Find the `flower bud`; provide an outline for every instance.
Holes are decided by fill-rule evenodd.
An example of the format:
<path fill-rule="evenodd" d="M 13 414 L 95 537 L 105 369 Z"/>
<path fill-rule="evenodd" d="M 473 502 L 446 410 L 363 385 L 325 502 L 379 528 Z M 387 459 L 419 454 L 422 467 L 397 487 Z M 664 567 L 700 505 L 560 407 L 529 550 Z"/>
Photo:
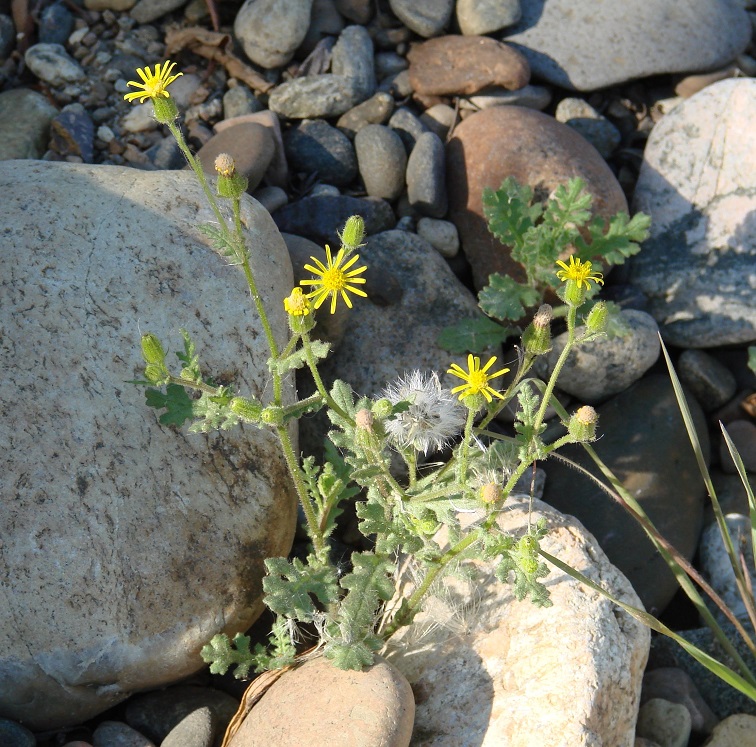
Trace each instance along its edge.
<path fill-rule="evenodd" d="M 584 322 L 588 332 L 596 334 L 604 331 L 607 325 L 608 313 L 607 303 L 600 301 L 593 306 Z"/>
<path fill-rule="evenodd" d="M 261 403 L 255 400 L 242 397 L 234 397 L 229 404 L 230 409 L 244 421 L 254 423 L 259 423 L 261 419 L 262 407 Z"/>
<path fill-rule="evenodd" d="M 169 96 L 163 96 L 157 95 L 152 98 L 155 119 L 162 124 L 171 124 L 178 116 L 179 112 L 176 104 L 173 98 Z"/>
<path fill-rule="evenodd" d="M 552 306 L 545 304 L 539 308 L 530 325 L 529 324 L 522 336 L 523 346 L 526 352 L 532 355 L 543 355 L 552 349 L 550 323 L 553 316 Z"/>
<path fill-rule="evenodd" d="M 218 174 L 225 177 L 232 177 L 235 172 L 235 162 L 232 156 L 227 153 L 221 153 L 216 158 L 214 162 L 214 167 Z"/>
<path fill-rule="evenodd" d="M 310 331 L 314 327 L 316 322 L 312 313 L 313 307 L 309 298 L 305 295 L 300 287 L 295 287 L 289 296 L 284 299 L 284 306 L 288 316 L 289 327 L 294 334 L 302 334 Z"/>
<path fill-rule="evenodd" d="M 217 185 L 217 191 L 219 196 L 223 198 L 234 199 L 239 199 L 246 191 L 249 183 L 246 177 L 236 172 L 234 159 L 228 153 L 221 153 L 215 160 L 214 165 L 218 174 Z"/>
<path fill-rule="evenodd" d="M 163 384 L 168 378 L 168 373 L 164 365 L 156 364 L 146 364 L 144 374 L 146 379 L 151 383 L 157 385 Z"/>
<path fill-rule="evenodd" d="M 393 408 L 391 401 L 386 398 L 381 398 L 374 402 L 371 409 L 375 416 L 381 419 L 384 419 L 390 415 Z"/>
<path fill-rule="evenodd" d="M 372 432 L 374 423 L 374 414 L 369 410 L 363 408 L 356 412 L 355 417 L 355 424 L 356 428 Z"/>
<path fill-rule="evenodd" d="M 143 358 L 147 364 L 157 364 L 163 368 L 166 354 L 158 338 L 154 334 L 146 333 L 141 336 L 141 346 Z"/>
<path fill-rule="evenodd" d="M 480 497 L 483 502 L 489 504 L 495 504 L 501 500 L 503 493 L 500 485 L 494 482 L 490 482 L 480 487 Z"/>
<path fill-rule="evenodd" d="M 583 406 L 576 411 L 569 420 L 568 427 L 569 434 L 575 442 L 589 442 L 595 440 L 598 418 L 598 416 L 594 408 L 590 406 Z"/>
<path fill-rule="evenodd" d="M 365 234 L 365 226 L 364 219 L 358 215 L 354 215 L 347 219 L 343 232 L 339 236 L 344 247 L 348 251 L 354 251 L 364 244 L 362 244 Z"/>
<path fill-rule="evenodd" d="M 284 413 L 283 408 L 273 405 L 269 405 L 262 410 L 260 418 L 263 423 L 274 426 L 280 426 L 284 424 Z"/>

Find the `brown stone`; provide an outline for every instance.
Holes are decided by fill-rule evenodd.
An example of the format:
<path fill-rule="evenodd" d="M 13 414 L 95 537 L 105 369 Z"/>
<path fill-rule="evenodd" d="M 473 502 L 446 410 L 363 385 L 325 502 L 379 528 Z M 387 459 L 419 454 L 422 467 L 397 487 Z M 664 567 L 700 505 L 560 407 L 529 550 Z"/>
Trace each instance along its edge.
<path fill-rule="evenodd" d="M 528 84 L 530 77 L 529 65 L 524 56 L 512 47 L 488 37 L 447 35 L 413 45 L 406 58 L 410 61 L 409 76 L 413 90 L 420 95 L 473 94 L 488 86 L 501 86 L 510 90 L 516 90 Z"/>
<path fill-rule="evenodd" d="M 574 177 L 581 177 L 594 197 L 593 211 L 607 219 L 619 211 L 628 211 L 627 201 L 619 184 L 603 158 L 585 139 L 569 127 L 540 112 L 520 107 L 493 107 L 470 116 L 459 125 L 447 146 L 447 183 L 449 202 L 449 218 L 457 225 L 463 249 L 472 266 L 474 282 L 477 288 L 485 286 L 491 273 L 496 272 L 512 276 L 519 281 L 525 280 L 522 267 L 511 259 L 509 250 L 489 233 L 482 209 L 482 192 L 486 186 L 497 190 L 509 175 L 533 188 L 537 197 L 544 201 L 556 187 Z"/>

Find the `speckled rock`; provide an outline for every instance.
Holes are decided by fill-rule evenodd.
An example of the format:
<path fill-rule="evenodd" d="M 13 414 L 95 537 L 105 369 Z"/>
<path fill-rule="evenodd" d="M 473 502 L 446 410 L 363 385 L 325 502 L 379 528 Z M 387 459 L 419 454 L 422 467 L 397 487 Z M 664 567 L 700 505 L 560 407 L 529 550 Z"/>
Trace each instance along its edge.
<path fill-rule="evenodd" d="M 62 86 L 68 83 L 82 82 L 87 76 L 82 67 L 72 58 L 68 54 L 65 48 L 59 44 L 48 44 L 41 43 L 30 46 L 23 57 L 27 66 L 38 78 L 52 86 Z"/>
<path fill-rule="evenodd" d="M 481 745 L 516 747 L 559 747 L 581 745 L 632 745 L 643 671 L 649 651 L 650 630 L 594 592 L 552 567 L 543 582 L 550 588 L 552 608 L 538 608 L 529 600 L 515 601 L 512 584 L 502 584 L 494 575 L 492 564 L 476 564 L 472 578 L 449 576 L 443 582 L 448 593 L 431 598 L 412 626 L 393 637 L 388 657 L 408 678 L 417 697 L 415 735 L 434 735 L 428 743 L 442 747 Z M 638 606 L 639 600 L 625 577 L 609 562 L 596 541 L 574 517 L 562 515 L 535 499 L 532 515 L 545 518 L 550 531 L 541 542 L 542 548 L 585 573 L 628 604 Z M 504 531 L 519 537 L 529 525 L 529 499 L 512 495 L 497 522 Z M 466 513 L 460 517 L 464 524 L 480 518 Z"/>
<path fill-rule="evenodd" d="M 340 116 L 363 101 L 365 97 L 358 82 L 352 78 L 325 73 L 292 79 L 283 83 L 272 90 L 269 99 L 269 109 L 278 114 L 292 119 L 327 118 Z"/>
<path fill-rule="evenodd" d="M 391 200 L 398 198 L 404 189 L 407 158 L 404 146 L 399 136 L 388 127 L 377 124 L 363 127 L 357 134 L 354 141 L 360 173 L 368 195 Z"/>
<path fill-rule="evenodd" d="M 747 46 L 751 35 L 751 28 L 742 4 L 731 0 L 660 0 L 650 3 L 645 0 L 612 0 L 598 4 L 589 0 L 522 0 L 522 17 L 516 26 L 507 30 L 506 41 L 516 44 L 529 61 L 534 74 L 564 88 L 585 91 L 598 89 L 650 75 L 711 70 L 730 62 Z"/>
<path fill-rule="evenodd" d="M 370 124 L 384 124 L 392 114 L 394 106 L 394 99 L 390 94 L 380 91 L 370 98 L 343 114 L 335 125 L 350 138 L 354 138 L 356 134 L 361 128 Z"/>
<path fill-rule="evenodd" d="M 647 738 L 667 747 L 687 747 L 691 732 L 691 717 L 684 705 L 671 702 L 662 698 L 655 698 L 644 703 L 639 710 L 636 732 L 639 736 Z"/>
<path fill-rule="evenodd" d="M 56 108 L 40 93 L 28 89 L 21 88 L 0 92 L 0 161 L 16 159 L 39 159 L 47 149 L 51 122 L 58 112 Z"/>
<path fill-rule="evenodd" d="M 389 0 L 389 4 L 392 11 L 407 27 L 422 37 L 430 37 L 439 34 L 448 25 L 454 6 L 454 0 L 424 0 L 420 3 L 416 0 Z"/>
<path fill-rule="evenodd" d="M 480 111 L 464 120 L 456 129 L 447 146 L 447 182 L 449 198 L 449 217 L 459 229 L 462 248 L 472 266 L 474 283 L 478 289 L 485 286 L 491 273 L 496 272 L 512 276 L 519 281 L 524 280 L 524 272 L 519 264 L 511 260 L 508 250 L 489 233 L 482 209 L 482 192 L 485 187 L 499 189 L 504 179 L 510 176 L 535 189 L 544 200 L 552 190 L 575 176 L 585 180 L 587 190 L 594 196 L 593 211 L 607 219 L 619 211 L 629 211 L 624 193 L 609 167 L 597 151 L 575 132 L 546 114 L 521 107 L 503 107 L 499 106 Z"/>
<path fill-rule="evenodd" d="M 380 745 L 384 747 L 408 747 L 411 738 L 414 718 L 414 702 L 411 687 L 395 667 L 378 657 L 373 665 L 360 672 L 339 670 L 322 657 L 317 657 L 283 673 L 256 703 L 230 741 L 229 747 L 254 747 L 265 745 L 280 747 L 297 747 L 313 743 L 313 735 L 317 735 L 316 742 L 331 747 L 352 747 L 356 745 Z"/>
<path fill-rule="evenodd" d="M 706 743 L 706 747 L 756 747 L 756 716 L 748 714 L 735 714 L 728 717 L 715 727 L 710 738 Z"/>
<path fill-rule="evenodd" d="M 249 427 L 194 436 L 157 422 L 156 413 L 145 405 L 143 391 L 125 382 L 143 377 L 139 330 L 156 333 L 170 352 L 179 346 L 178 327 L 186 328 L 195 340 L 204 371 L 227 375 L 240 390 L 266 399 L 269 381 L 266 349 L 242 274 L 214 251 L 196 224 L 215 220 L 192 173 L 148 172 L 125 168 L 30 161 L 0 162 L 0 180 L 7 239 L 2 257 L 5 383 L 0 385 L 0 409 L 5 423 L 17 409 L 19 389 L 28 396 L 23 415 L 0 432 L 3 479 L 16 496 L 0 524 L 4 563 L 0 578 L 0 712 L 40 730 L 81 722 L 138 691 L 183 678 L 203 666 L 198 651 L 216 632 L 245 630 L 262 611 L 263 558 L 287 554 L 293 537 L 296 499 L 274 434 Z M 255 270 L 278 342 L 288 337 L 281 298 L 289 292 L 293 277 L 286 247 L 265 209 L 245 199 L 242 213 Z"/>
<path fill-rule="evenodd" d="M 354 82 L 359 93 L 360 100 L 368 99 L 375 92 L 376 84 L 373 43 L 366 29 L 362 26 L 353 25 L 345 28 L 339 36 L 338 40 L 332 51 L 331 66 L 332 73 L 350 79 Z"/>
<path fill-rule="evenodd" d="M 599 439 L 593 444 L 594 449 L 640 504 L 665 538 L 689 560 L 696 551 L 702 523 L 705 491 L 668 376 L 659 374 L 645 377 L 627 390 L 597 407 Z M 545 467 L 547 473 L 544 500 L 563 512 L 576 516 L 596 538 L 608 557 L 628 578 L 647 610 L 655 614 L 661 613 L 679 588 L 678 583 L 637 522 L 591 480 L 558 461 L 549 461 Z M 560 452 L 603 480 L 602 475 L 580 446 L 566 446 Z M 689 403 L 697 430 L 701 436 L 704 455 L 708 461 L 709 444 L 704 414 L 691 397 Z"/>
<path fill-rule="evenodd" d="M 406 176 L 409 204 L 421 214 L 429 217 L 442 218 L 446 215 L 448 204 L 446 184 L 446 170 L 444 146 L 439 137 L 433 132 L 424 132 L 418 139 L 408 159 Z"/>
<path fill-rule="evenodd" d="M 456 17 L 462 33 L 466 35 L 476 35 L 489 34 L 503 29 L 516 23 L 521 16 L 520 0 L 457 0 L 456 7 Z"/>
<path fill-rule="evenodd" d="M 501 86 L 512 91 L 521 88 L 529 82 L 530 70 L 527 61 L 521 53 L 509 45 L 484 36 L 468 36 L 448 35 L 413 45 L 408 55 L 410 81 L 415 92 L 423 95 L 473 94 L 488 86 Z"/>
<path fill-rule="evenodd" d="M 310 24 L 312 0 L 247 0 L 236 15 L 234 23 L 234 34 L 241 44 L 247 57 L 255 63 L 265 68 L 281 67 L 291 60 L 295 51 L 304 38 Z"/>
<path fill-rule="evenodd" d="M 756 129 L 752 125 L 756 115 L 756 79 L 734 79 L 715 83 L 679 105 L 659 122 L 650 135 L 635 192 L 635 207 L 651 215 L 651 234 L 639 255 L 630 261 L 631 280 L 645 292 L 665 340 L 676 347 L 705 348 L 756 340 L 756 232 L 753 228 L 753 216 L 756 212 Z"/>

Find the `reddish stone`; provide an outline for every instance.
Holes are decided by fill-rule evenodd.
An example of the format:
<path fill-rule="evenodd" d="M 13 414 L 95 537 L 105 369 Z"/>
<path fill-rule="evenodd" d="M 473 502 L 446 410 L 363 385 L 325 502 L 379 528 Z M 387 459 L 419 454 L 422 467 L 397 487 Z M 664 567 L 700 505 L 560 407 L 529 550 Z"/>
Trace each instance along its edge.
<path fill-rule="evenodd" d="M 512 47 L 488 37 L 447 35 L 413 45 L 407 57 L 410 63 L 409 74 L 410 82 L 415 93 L 421 96 L 455 94 L 467 95 L 475 93 L 488 86 L 501 86 L 510 90 L 517 90 L 528 84 L 530 77 L 530 68 L 524 56 Z"/>
<path fill-rule="evenodd" d="M 536 197 L 545 201 L 554 189 L 574 177 L 581 177 L 586 183 L 586 187 L 594 196 L 593 211 L 606 219 L 621 211 L 628 212 L 628 205 L 622 189 L 604 159 L 585 139 L 569 127 L 538 111 L 515 106 L 499 106 L 480 111 L 464 120 L 457 128 L 447 146 L 447 185 L 449 201 L 449 218 L 457 225 L 463 249 L 472 266 L 474 282 L 477 288 L 485 286 L 491 273 L 498 272 L 522 281 L 525 277 L 521 266 L 511 259 L 509 249 L 500 243 L 489 233 L 482 209 L 482 191 L 486 186 L 498 190 L 505 178 L 511 176 L 534 189 Z"/>

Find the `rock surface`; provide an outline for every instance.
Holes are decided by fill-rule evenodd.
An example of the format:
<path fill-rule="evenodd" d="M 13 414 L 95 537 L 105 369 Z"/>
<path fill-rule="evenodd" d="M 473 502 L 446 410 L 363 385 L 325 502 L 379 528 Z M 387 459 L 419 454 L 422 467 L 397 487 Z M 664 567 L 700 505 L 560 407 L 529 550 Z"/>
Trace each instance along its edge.
<path fill-rule="evenodd" d="M 601 595 L 586 588 L 555 569 L 543 580 L 551 592 L 552 608 L 538 608 L 528 600 L 516 602 L 511 585 L 498 582 L 489 566 L 475 569 L 484 575 L 467 581 L 455 576 L 444 580 L 445 593 L 433 598 L 411 627 L 391 638 L 388 657 L 408 678 L 416 695 L 415 731 L 417 743 L 443 747 L 463 745 L 532 747 L 535 734 L 539 747 L 561 747 L 565 745 L 632 745 L 643 669 L 647 659 L 650 636 L 647 628 L 616 608 Z M 550 530 L 541 543 L 542 548 L 579 570 L 629 604 L 637 606 L 640 602 L 625 577 L 612 566 L 594 539 L 573 517 L 563 516 L 536 499 L 533 517 L 545 516 Z M 504 531 L 518 535 L 526 530 L 528 518 L 528 498 L 511 497 L 497 522 Z"/>
<path fill-rule="evenodd" d="M 79 723 L 133 693 L 187 676 L 203 666 L 198 651 L 216 632 L 245 630 L 260 614 L 263 559 L 289 552 L 295 521 L 295 497 L 273 434 L 250 428 L 193 436 L 158 423 L 141 390 L 126 381 L 143 378 L 139 330 L 155 332 L 170 352 L 180 346 L 178 328 L 186 328 L 196 341 L 204 372 L 228 376 L 240 390 L 265 398 L 269 380 L 266 345 L 258 321 L 244 300 L 249 294 L 242 274 L 217 255 L 194 225 L 214 219 L 192 174 L 183 172 L 148 173 L 126 168 L 15 161 L 0 163 L 0 193 L 14 222 L 6 227 L 3 259 L 3 365 L 8 374 L 0 386 L 0 410 L 7 425 L 0 434 L 3 481 L 15 499 L 6 507 L 0 533 L 4 562 L 0 575 L 0 713 L 39 729 Z M 285 245 L 266 212 L 250 199 L 242 206 L 251 246 L 266 249 L 252 258 L 280 345 L 287 335 L 281 298 L 291 289 L 292 271 Z"/>
<path fill-rule="evenodd" d="M 631 280 L 649 296 L 651 313 L 655 316 L 666 341 L 680 347 L 705 348 L 756 340 L 756 188 L 753 175 L 756 171 L 756 131 L 752 126 L 756 113 L 756 80 L 736 79 L 717 82 L 680 104 L 659 122 L 650 135 L 635 193 L 635 208 L 651 215 L 651 234 L 639 255 L 631 260 Z"/>
<path fill-rule="evenodd" d="M 508 33 L 505 41 L 516 44 L 528 60 L 534 74 L 563 88 L 590 91 L 654 74 L 711 70 L 729 63 L 748 45 L 751 30 L 742 4 L 733 0 L 660 0 L 650 3 L 645 0 L 609 0 L 597 4 L 591 0 L 522 0 L 522 18 Z"/>

